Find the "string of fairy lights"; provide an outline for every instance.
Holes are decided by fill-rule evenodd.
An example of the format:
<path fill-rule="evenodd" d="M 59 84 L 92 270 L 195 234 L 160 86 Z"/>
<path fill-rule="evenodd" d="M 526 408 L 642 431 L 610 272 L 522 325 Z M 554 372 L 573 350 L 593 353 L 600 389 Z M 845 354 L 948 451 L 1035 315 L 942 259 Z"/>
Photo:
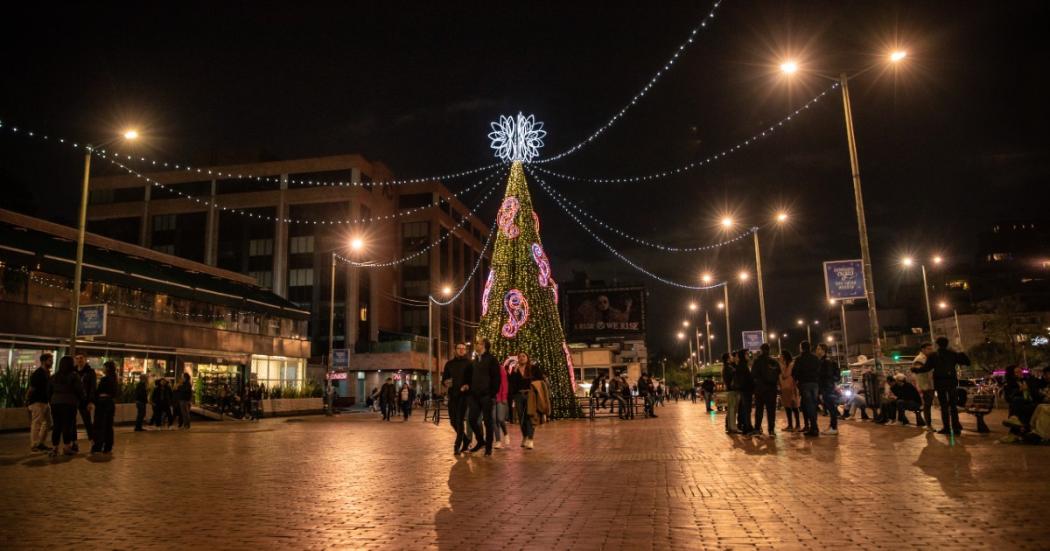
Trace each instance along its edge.
<path fill-rule="evenodd" d="M 9 133 L 72 146 L 75 149 L 89 150 L 125 161 L 147 163 L 152 167 L 168 169 L 175 171 L 188 172 L 216 178 L 236 180 L 249 180 L 266 183 L 281 183 L 282 178 L 274 176 L 264 176 L 227 172 L 214 168 L 197 167 L 187 163 L 170 162 L 108 150 L 104 147 L 94 147 L 87 143 L 53 136 L 6 123 L 0 119 L 0 130 L 5 130 Z M 363 181 L 304 179 L 288 178 L 283 180 L 293 185 L 327 187 L 355 187 L 408 185 L 438 181 L 446 181 L 471 176 L 497 167 L 504 163 L 497 162 L 467 170 L 438 175 L 419 177 L 384 180 Z"/>
<path fill-rule="evenodd" d="M 384 262 L 359 262 L 341 255 L 337 253 L 333 253 L 336 259 L 356 267 L 373 268 L 391 267 L 396 266 L 420 256 L 446 240 L 453 234 L 455 230 L 460 228 L 472 217 L 476 217 L 480 219 L 475 212 L 492 196 L 492 192 L 499 187 L 497 183 L 488 188 L 486 193 L 473 208 L 468 210 L 453 227 L 450 231 L 446 232 L 437 239 L 420 249 L 406 256 L 396 259 Z"/>
<path fill-rule="evenodd" d="M 778 130 L 812 107 L 828 94 L 838 88 L 840 84 L 836 82 L 778 121 L 760 130 L 749 137 L 704 159 L 693 161 L 681 166 L 640 176 L 620 177 L 588 177 L 578 176 L 552 171 L 533 162 L 533 168 L 549 176 L 554 176 L 568 181 L 589 183 L 608 184 L 636 183 L 656 180 L 680 174 L 708 165 L 774 134 Z"/>
<path fill-rule="evenodd" d="M 624 238 L 645 246 L 659 250 L 663 252 L 682 253 L 703 252 L 717 249 L 745 239 L 760 228 L 751 227 L 739 234 L 726 240 L 716 243 L 692 247 L 676 247 L 653 242 L 637 237 L 607 223 L 581 207 L 578 203 L 574 203 L 552 187 L 549 192 L 557 195 L 565 204 L 603 228 Z"/>
<path fill-rule="evenodd" d="M 189 200 L 206 207 L 247 217 L 275 222 L 279 221 L 290 224 L 305 225 L 355 225 L 395 219 L 410 215 L 448 203 L 453 198 L 478 188 L 492 180 L 500 172 L 494 171 L 486 175 L 479 181 L 461 191 L 427 205 L 397 211 L 391 214 L 354 219 L 303 219 L 287 217 L 278 217 L 227 206 L 214 201 L 189 194 L 161 183 L 150 177 L 140 173 L 118 161 L 104 156 L 108 161 L 154 187 L 174 194 L 183 199 Z"/>
<path fill-rule="evenodd" d="M 647 83 L 616 113 L 612 117 L 589 136 L 575 145 L 559 153 L 541 160 L 536 163 L 546 163 L 558 160 L 574 153 L 588 145 L 618 122 L 635 104 L 647 95 L 665 73 L 670 71 L 678 59 L 694 41 L 697 34 L 708 27 L 708 23 L 714 18 L 722 0 L 716 0 L 707 14 L 691 31 L 685 41 L 680 44 L 661 69 L 657 70 Z"/>
<path fill-rule="evenodd" d="M 459 289 L 446 300 L 441 300 L 431 295 L 428 299 L 440 306 L 446 306 L 453 303 L 459 298 L 469 285 L 477 273 L 483 261 L 485 254 L 489 247 L 493 237 L 496 233 L 496 229 L 498 228 L 498 224 L 494 223 L 490 226 L 490 230 L 482 249 L 478 252 L 478 257 L 471 271 Z"/>
<path fill-rule="evenodd" d="M 597 233 L 592 230 L 575 214 L 571 208 L 552 192 L 550 186 L 538 175 L 533 171 L 529 172 L 544 190 L 562 209 L 568 215 L 595 240 L 622 261 L 626 263 L 636 270 L 651 278 L 667 285 L 689 290 L 706 290 L 720 287 L 726 285 L 725 281 L 720 282 L 709 285 L 692 285 L 672 280 L 661 276 L 645 268 L 625 255 L 601 238 Z"/>

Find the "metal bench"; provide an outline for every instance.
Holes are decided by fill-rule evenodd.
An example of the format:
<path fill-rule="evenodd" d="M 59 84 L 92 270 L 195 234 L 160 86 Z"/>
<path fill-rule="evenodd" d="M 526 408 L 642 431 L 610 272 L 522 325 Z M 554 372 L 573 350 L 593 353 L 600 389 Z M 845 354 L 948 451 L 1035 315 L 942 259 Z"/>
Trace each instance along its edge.
<path fill-rule="evenodd" d="M 994 394 L 974 394 L 971 402 L 961 411 L 975 416 L 977 423 L 977 432 L 982 433 L 986 433 L 990 431 L 984 420 L 984 416 L 990 413 L 994 407 L 995 398 Z"/>

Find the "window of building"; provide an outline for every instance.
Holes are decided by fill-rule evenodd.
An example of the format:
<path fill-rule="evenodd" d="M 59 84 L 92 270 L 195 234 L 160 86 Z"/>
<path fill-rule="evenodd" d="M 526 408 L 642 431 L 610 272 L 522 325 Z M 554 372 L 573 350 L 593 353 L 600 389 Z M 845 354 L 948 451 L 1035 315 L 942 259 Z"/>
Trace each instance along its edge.
<path fill-rule="evenodd" d="M 176 229 L 176 215 L 172 214 L 168 215 L 158 215 L 153 217 L 153 227 L 154 231 L 170 231 Z"/>
<path fill-rule="evenodd" d="M 359 313 L 359 317 L 360 321 L 364 322 L 368 321 L 368 305 L 360 307 Z"/>
<path fill-rule="evenodd" d="M 273 254 L 273 239 L 254 239 L 249 241 L 249 256 L 267 256 Z"/>
<path fill-rule="evenodd" d="M 314 235 L 308 235 L 306 236 L 292 237 L 289 241 L 289 254 L 302 254 L 314 252 Z"/>
<path fill-rule="evenodd" d="M 428 281 L 424 280 L 418 281 L 404 281 L 403 288 L 404 296 L 412 298 L 427 297 L 428 295 Z"/>
<path fill-rule="evenodd" d="M 297 269 L 289 270 L 289 274 L 288 283 L 289 287 L 299 287 L 312 286 L 314 283 L 314 276 L 312 267 L 307 269 Z"/>
<path fill-rule="evenodd" d="M 156 245 L 152 247 L 154 251 L 160 252 L 165 254 L 174 255 L 175 253 L 175 244 L 169 244 L 167 245 Z"/>
<path fill-rule="evenodd" d="M 259 286 L 267 289 L 271 289 L 273 285 L 273 271 L 254 271 L 249 273 L 249 275 L 255 278 Z"/>

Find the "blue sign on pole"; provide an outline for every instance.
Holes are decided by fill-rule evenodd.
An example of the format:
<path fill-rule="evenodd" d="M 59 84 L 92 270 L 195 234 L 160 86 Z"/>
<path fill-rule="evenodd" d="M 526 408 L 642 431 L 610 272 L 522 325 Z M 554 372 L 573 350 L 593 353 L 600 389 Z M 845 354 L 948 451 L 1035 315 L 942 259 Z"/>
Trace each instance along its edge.
<path fill-rule="evenodd" d="M 349 356 L 348 349 L 333 349 L 331 365 L 332 369 L 349 369 Z"/>
<path fill-rule="evenodd" d="M 862 299 L 866 298 L 866 290 L 863 272 L 863 262 L 859 260 L 827 261 L 823 263 L 826 289 L 826 295 L 829 300 L 839 300 Z"/>
<path fill-rule="evenodd" d="M 742 331 L 742 339 L 745 349 L 754 352 L 760 351 L 761 345 L 765 342 L 764 331 L 758 330 L 756 331 Z"/>
<path fill-rule="evenodd" d="M 97 304 L 93 305 L 83 305 L 79 306 L 77 318 L 76 337 L 102 337 L 106 335 L 108 310 L 106 304 Z"/>

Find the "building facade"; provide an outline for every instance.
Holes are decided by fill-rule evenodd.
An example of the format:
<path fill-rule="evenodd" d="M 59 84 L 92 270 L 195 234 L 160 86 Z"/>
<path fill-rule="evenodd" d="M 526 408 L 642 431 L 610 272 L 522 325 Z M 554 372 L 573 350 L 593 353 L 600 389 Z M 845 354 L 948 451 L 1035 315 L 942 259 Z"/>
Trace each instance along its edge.
<path fill-rule="evenodd" d="M 145 373 L 153 377 L 174 378 L 185 372 L 195 377 L 238 376 L 270 387 L 303 387 L 310 347 L 305 332 L 309 313 L 270 292 L 258 288 L 249 277 L 100 236 L 86 234 L 80 304 L 105 307 L 105 335 L 78 340 L 77 349 L 98 369 L 104 360 L 113 360 L 126 380 Z M 66 353 L 70 333 L 77 230 L 0 209 L 0 366 L 31 370 L 41 352 Z"/>
<path fill-rule="evenodd" d="M 88 229 L 110 237 L 252 277 L 256 283 L 310 313 L 307 331 L 311 344 L 311 363 L 319 376 L 329 349 L 329 312 L 334 271 L 334 337 L 330 347 L 350 350 L 352 375 L 339 384 L 340 395 L 359 397 L 380 378 L 379 366 L 412 371 L 415 380 L 425 380 L 420 367 L 405 365 L 394 355 L 367 360 L 366 354 L 388 354 L 401 346 L 389 342 L 414 342 L 427 335 L 433 313 L 436 358 L 432 366 L 440 365 L 452 342 L 470 340 L 479 312 L 481 288 L 474 279 L 457 303 L 429 311 L 426 298 L 447 286 L 458 290 L 479 258 L 489 230 L 441 182 L 424 182 L 397 186 L 372 184 L 392 179 L 385 165 L 354 155 L 336 156 L 148 173 L 145 178 L 130 173 L 92 178 Z M 332 267 L 332 253 L 380 267 L 356 267 L 341 261 Z M 348 245 L 352 239 L 362 239 L 363 249 L 352 251 Z M 231 179 L 201 174 L 239 175 Z M 356 370 L 356 365 L 376 367 Z"/>

